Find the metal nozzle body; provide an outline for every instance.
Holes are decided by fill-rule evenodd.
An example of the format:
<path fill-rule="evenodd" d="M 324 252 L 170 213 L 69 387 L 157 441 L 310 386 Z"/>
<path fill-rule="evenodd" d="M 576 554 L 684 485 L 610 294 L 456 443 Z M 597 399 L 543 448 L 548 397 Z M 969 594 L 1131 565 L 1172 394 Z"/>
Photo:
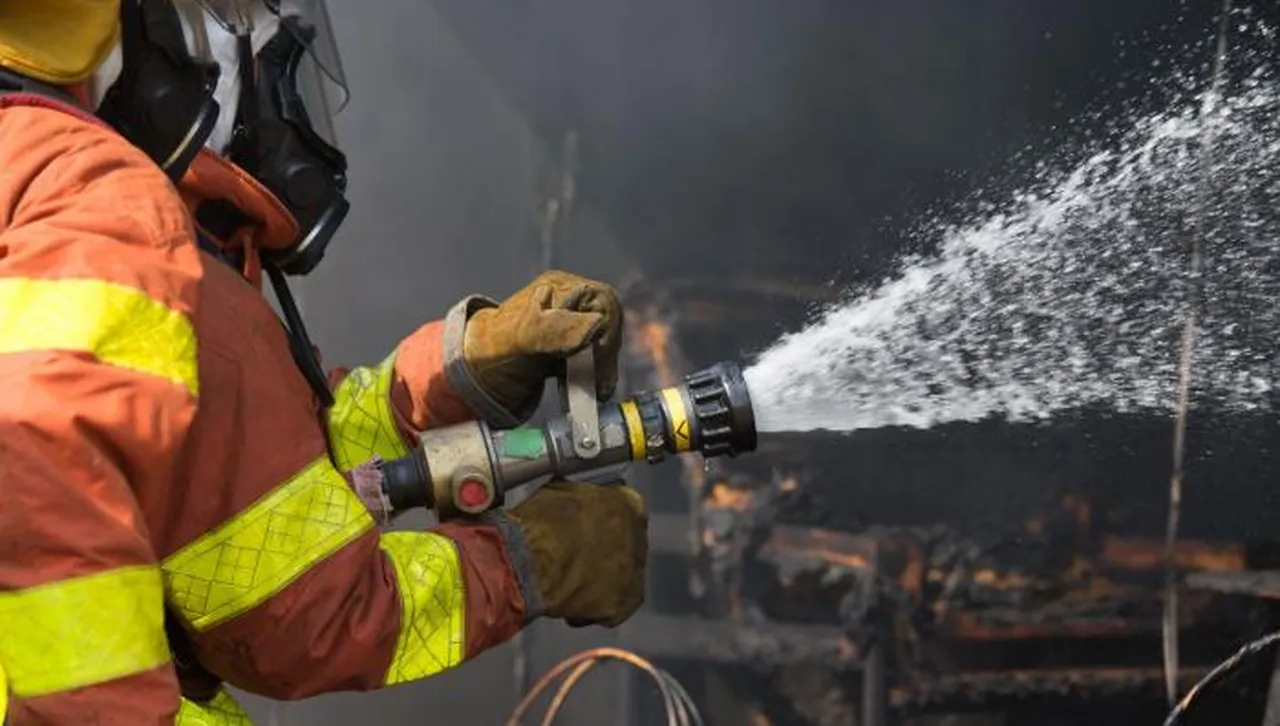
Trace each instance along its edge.
<path fill-rule="evenodd" d="M 619 407 L 628 423 L 628 430 L 642 435 L 633 439 L 633 460 L 661 461 L 668 454 L 680 454 L 696 451 L 707 457 L 732 456 L 753 451 L 757 443 L 754 417 L 748 392 L 739 366 L 734 363 L 721 363 L 685 377 L 682 384 L 653 392 L 640 393 L 620 403 Z"/>
<path fill-rule="evenodd" d="M 459 514 L 476 514 L 501 504 L 504 492 L 547 476 L 562 478 L 588 476 L 636 461 L 658 462 L 670 454 L 698 452 L 707 457 L 734 456 L 755 451 L 757 440 L 754 416 L 741 368 L 735 363 L 721 363 L 686 377 L 680 385 L 633 396 L 616 404 L 602 404 L 596 413 L 598 430 L 591 444 L 591 456 L 580 456 L 581 446 L 569 415 L 556 416 L 541 426 L 496 431 L 479 421 L 428 431 L 421 435 L 419 446 L 409 457 L 383 464 L 384 489 L 396 512 L 419 506 L 434 508 L 443 520 Z"/>

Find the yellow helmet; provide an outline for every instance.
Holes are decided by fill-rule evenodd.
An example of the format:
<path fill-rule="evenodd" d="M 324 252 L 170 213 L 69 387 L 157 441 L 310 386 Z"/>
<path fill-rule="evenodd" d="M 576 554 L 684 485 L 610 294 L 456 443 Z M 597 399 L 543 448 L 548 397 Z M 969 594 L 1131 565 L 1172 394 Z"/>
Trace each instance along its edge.
<path fill-rule="evenodd" d="M 111 50 L 117 40 L 119 0 L 0 0 L 0 66 L 37 80 L 56 85 L 69 85 L 85 80 L 91 75 Z"/>

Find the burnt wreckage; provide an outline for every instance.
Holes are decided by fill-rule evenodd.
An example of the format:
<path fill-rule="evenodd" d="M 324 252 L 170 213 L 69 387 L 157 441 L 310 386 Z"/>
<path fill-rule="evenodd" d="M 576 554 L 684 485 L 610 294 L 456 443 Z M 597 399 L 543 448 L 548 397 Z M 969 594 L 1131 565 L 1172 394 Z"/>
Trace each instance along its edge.
<path fill-rule="evenodd" d="M 649 606 L 622 633 L 628 647 L 666 663 L 693 691 L 709 724 L 857 726 L 915 725 L 984 726 L 1159 723 L 1167 710 L 1161 655 L 1164 542 L 1158 537 L 1127 534 L 1105 521 L 1088 497 L 1065 484 L 1046 494 L 1016 522 L 1004 522 L 997 535 L 946 516 L 900 525 L 853 515 L 831 478 L 855 470 L 830 463 L 843 444 L 832 436 L 779 436 L 761 441 L 760 456 L 705 467 L 699 462 L 673 461 L 647 481 L 655 566 Z M 660 387 L 724 352 L 735 324 L 795 303 L 806 292 L 792 285 L 761 282 L 652 285 L 635 280 L 627 289 L 630 386 Z M 1280 597 L 1280 547 L 1264 542 L 1186 540 L 1179 542 L 1175 561 L 1185 576 L 1179 611 L 1181 693 L 1239 644 L 1280 625 L 1273 603 Z M 1266 704 L 1272 659 L 1218 690 L 1214 714 L 1192 723 L 1264 723 L 1280 723 L 1277 706 Z M 933 496 L 966 497 L 959 481 Z M 831 292 L 815 287 L 810 303 Z M 673 495 L 674 478 L 685 486 Z"/>

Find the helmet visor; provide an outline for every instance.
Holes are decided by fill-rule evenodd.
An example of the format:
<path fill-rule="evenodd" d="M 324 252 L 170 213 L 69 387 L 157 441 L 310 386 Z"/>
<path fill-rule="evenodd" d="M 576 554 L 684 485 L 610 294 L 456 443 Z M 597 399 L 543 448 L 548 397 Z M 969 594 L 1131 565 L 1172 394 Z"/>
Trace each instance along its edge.
<path fill-rule="evenodd" d="M 321 85 L 327 98 L 326 105 L 335 115 L 344 108 L 349 97 L 348 85 L 325 0 L 276 0 L 276 2 L 267 1 L 267 6 L 273 6 L 281 18 L 293 18 L 298 22 L 287 24 L 291 29 L 301 29 L 304 36 L 297 39 L 307 48 L 308 56 L 315 65 L 319 77 L 315 80 Z"/>
<path fill-rule="evenodd" d="M 211 18 L 231 34 L 252 34 L 255 16 L 268 12 L 280 18 L 282 30 L 293 34 L 297 42 L 306 49 L 305 59 L 298 65 L 296 82 L 309 116 L 317 132 L 333 144 L 332 118 L 344 108 L 349 98 L 349 90 L 325 0 L 193 0 L 200 4 Z"/>

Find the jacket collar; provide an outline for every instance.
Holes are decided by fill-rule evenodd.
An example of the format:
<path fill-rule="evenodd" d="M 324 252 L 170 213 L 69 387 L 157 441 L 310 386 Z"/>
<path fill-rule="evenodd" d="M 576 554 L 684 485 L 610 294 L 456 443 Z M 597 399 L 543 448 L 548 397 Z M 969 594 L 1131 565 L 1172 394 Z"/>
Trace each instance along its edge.
<path fill-rule="evenodd" d="M 297 242 L 299 227 L 294 217 L 277 197 L 241 168 L 206 148 L 199 152 L 177 187 L 202 233 L 226 253 L 238 256 L 243 261 L 241 272 L 247 280 L 257 288 L 261 288 L 261 251 L 286 250 Z"/>

